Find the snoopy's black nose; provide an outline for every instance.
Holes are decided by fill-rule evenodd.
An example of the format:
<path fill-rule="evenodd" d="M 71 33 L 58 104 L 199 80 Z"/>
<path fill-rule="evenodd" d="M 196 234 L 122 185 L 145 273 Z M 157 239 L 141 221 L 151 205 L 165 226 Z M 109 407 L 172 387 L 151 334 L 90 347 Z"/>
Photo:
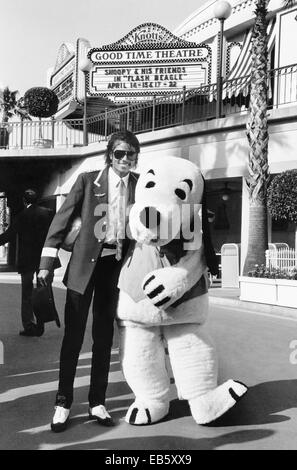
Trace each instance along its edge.
<path fill-rule="evenodd" d="M 160 224 L 161 215 L 159 211 L 154 207 L 146 207 L 141 211 L 140 216 L 140 220 L 143 225 L 148 229 L 153 229 L 159 226 Z"/>

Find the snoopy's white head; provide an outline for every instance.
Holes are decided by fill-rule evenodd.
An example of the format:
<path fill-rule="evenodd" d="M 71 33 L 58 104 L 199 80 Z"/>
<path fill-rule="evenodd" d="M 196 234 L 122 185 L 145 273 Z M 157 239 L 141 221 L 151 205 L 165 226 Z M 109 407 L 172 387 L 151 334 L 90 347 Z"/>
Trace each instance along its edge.
<path fill-rule="evenodd" d="M 197 249 L 197 239 L 201 245 L 201 228 L 202 222 L 201 205 L 204 188 L 204 180 L 198 167 L 190 161 L 181 158 L 165 156 L 154 159 L 143 168 L 136 186 L 135 203 L 130 212 L 129 223 L 132 237 L 138 242 L 158 246 L 167 245 L 171 240 L 181 237 L 190 241 L 195 235 Z"/>

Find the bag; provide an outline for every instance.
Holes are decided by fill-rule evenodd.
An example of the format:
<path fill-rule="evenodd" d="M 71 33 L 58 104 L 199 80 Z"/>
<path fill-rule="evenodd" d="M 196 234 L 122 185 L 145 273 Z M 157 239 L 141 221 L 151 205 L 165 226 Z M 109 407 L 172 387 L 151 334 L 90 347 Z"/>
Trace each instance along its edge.
<path fill-rule="evenodd" d="M 58 327 L 61 327 L 60 322 L 57 310 L 56 310 L 53 293 L 51 285 L 43 286 L 38 285 L 33 289 L 32 298 L 33 310 L 36 317 L 38 323 L 45 323 L 55 321 Z"/>
<path fill-rule="evenodd" d="M 73 221 L 70 230 L 66 236 L 62 245 L 60 247 L 66 251 L 71 252 L 73 249 L 76 240 L 79 234 L 81 227 L 81 219 L 80 217 L 76 217 Z"/>

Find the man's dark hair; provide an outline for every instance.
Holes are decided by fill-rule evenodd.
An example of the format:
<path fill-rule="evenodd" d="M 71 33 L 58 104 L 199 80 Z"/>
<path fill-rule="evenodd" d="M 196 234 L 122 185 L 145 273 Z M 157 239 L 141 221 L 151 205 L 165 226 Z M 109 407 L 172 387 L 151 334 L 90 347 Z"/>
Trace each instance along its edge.
<path fill-rule="evenodd" d="M 138 155 L 140 151 L 140 145 L 138 140 L 136 136 L 131 132 L 127 130 L 123 130 L 125 131 L 119 131 L 112 134 L 108 142 L 107 147 L 105 153 L 105 162 L 107 166 L 110 166 L 112 161 L 111 155 L 114 148 L 114 145 L 116 141 L 123 141 L 132 146 L 135 150 L 137 154 Z M 137 164 L 138 158 L 136 158 L 135 163 L 136 164 Z"/>
<path fill-rule="evenodd" d="M 33 204 L 37 202 L 37 194 L 34 190 L 30 189 L 26 189 L 28 190 L 25 190 L 23 197 L 25 203 L 29 204 Z"/>

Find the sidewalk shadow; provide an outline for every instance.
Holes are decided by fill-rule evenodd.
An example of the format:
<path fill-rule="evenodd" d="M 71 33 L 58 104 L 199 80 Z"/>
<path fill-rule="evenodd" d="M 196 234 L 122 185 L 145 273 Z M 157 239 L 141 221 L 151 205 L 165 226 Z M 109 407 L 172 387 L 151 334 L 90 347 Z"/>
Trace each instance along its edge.
<path fill-rule="evenodd" d="M 283 414 L 277 414 L 284 412 L 289 409 L 297 407 L 297 380 L 280 380 L 261 383 L 250 388 L 245 396 L 229 411 L 221 418 L 219 418 L 212 426 L 258 425 L 278 423 L 290 420 L 290 417 Z"/>
<path fill-rule="evenodd" d="M 178 436 L 166 435 L 123 438 L 118 438 L 93 442 L 76 443 L 75 445 L 66 445 L 59 448 L 65 450 L 70 450 L 74 448 L 77 450 L 115 450 L 119 451 L 124 450 L 154 450 L 159 449 L 171 451 L 174 450 L 214 450 L 227 445 L 238 445 L 248 442 L 256 441 L 270 437 L 275 431 L 260 429 L 254 429 L 250 430 L 242 430 L 220 435 L 215 437 L 203 438 L 190 438 Z"/>
<path fill-rule="evenodd" d="M 225 415 L 208 426 L 210 427 L 220 427 L 242 425 L 254 425 L 278 423 L 290 420 L 290 417 L 282 414 L 276 414 L 297 407 L 297 380 L 281 380 L 262 383 L 250 388 L 245 396 L 229 411 Z M 161 422 L 164 422 L 189 416 L 191 416 L 190 408 L 187 401 L 175 399 L 171 401 L 169 413 Z"/>
<path fill-rule="evenodd" d="M 50 423 L 54 410 L 53 404 L 55 392 L 51 391 L 41 391 L 35 394 L 21 397 L 9 402 L 0 405 L 1 412 L 0 431 L 0 448 L 7 450 L 11 450 L 28 449 L 32 450 L 42 448 L 44 444 L 52 448 L 60 448 L 62 442 L 74 444 L 90 439 L 98 441 L 102 439 L 105 433 L 110 432 L 111 428 L 100 426 L 94 420 L 90 420 L 88 414 L 88 405 L 87 400 L 89 385 L 85 385 L 75 389 L 75 401 L 71 411 L 71 418 L 69 424 L 69 429 L 62 435 L 52 433 L 50 429 Z M 124 381 L 118 381 L 117 383 L 109 385 L 107 403 L 110 411 L 117 424 L 122 420 L 131 401 L 129 397 L 125 400 L 125 394 L 130 393 Z M 124 397 L 116 398 L 120 395 L 124 395 Z"/>

